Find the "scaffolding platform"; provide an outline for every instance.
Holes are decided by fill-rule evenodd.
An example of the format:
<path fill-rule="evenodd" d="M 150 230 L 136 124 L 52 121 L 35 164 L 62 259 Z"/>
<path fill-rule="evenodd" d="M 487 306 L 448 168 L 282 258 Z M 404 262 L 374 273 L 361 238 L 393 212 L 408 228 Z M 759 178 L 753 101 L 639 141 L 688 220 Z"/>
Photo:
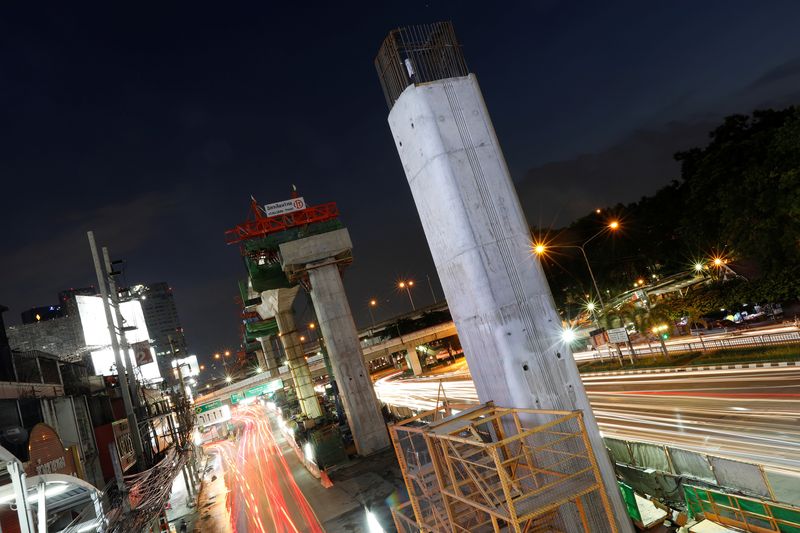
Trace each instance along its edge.
<path fill-rule="evenodd" d="M 551 411 L 495 407 L 491 402 L 483 405 L 460 406 L 446 403 L 390 427 L 393 442 L 411 500 L 393 512 L 397 531 L 450 532 L 508 532 L 525 533 L 569 530 L 579 526 L 585 531 L 617 531 L 612 513 L 585 429 L 580 411 Z M 585 504 L 588 497 L 601 504 L 605 516 L 588 515 Z"/>

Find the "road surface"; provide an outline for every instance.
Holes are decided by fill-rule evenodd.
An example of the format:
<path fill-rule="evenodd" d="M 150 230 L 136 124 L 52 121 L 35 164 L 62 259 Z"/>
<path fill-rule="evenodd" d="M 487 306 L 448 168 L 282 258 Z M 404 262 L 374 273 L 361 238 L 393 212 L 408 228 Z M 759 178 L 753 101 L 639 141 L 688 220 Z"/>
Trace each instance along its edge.
<path fill-rule="evenodd" d="M 773 467 L 800 470 L 800 367 L 786 366 L 768 368 L 694 371 L 677 373 L 637 374 L 610 376 L 584 376 L 583 381 L 603 436 L 675 446 L 704 453 L 738 459 Z M 449 401 L 473 403 L 478 401 L 472 380 L 462 373 L 398 381 L 397 374 L 380 379 L 375 384 L 376 393 L 383 402 L 419 410 L 434 408 L 441 383 Z"/>
<path fill-rule="evenodd" d="M 229 490 L 230 518 L 233 532 L 320 533 L 324 532 L 311 507 L 295 481 L 290 467 L 274 434 L 265 410 L 257 404 L 252 406 L 240 407 L 234 411 L 232 422 L 240 428 L 237 442 L 225 441 L 210 445 L 210 449 L 218 451 L 225 466 L 225 483 Z"/>

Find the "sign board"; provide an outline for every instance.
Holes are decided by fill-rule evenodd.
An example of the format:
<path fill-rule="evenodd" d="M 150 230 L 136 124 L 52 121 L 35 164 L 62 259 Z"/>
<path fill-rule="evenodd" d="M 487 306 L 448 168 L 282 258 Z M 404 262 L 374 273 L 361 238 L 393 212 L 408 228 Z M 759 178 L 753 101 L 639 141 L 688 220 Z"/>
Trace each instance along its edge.
<path fill-rule="evenodd" d="M 72 454 L 68 454 L 55 430 L 51 427 L 43 423 L 38 423 L 31 429 L 29 440 L 29 460 L 25 468 L 25 473 L 29 476 L 52 474 L 76 475 L 76 470 Z"/>
<path fill-rule="evenodd" d="M 614 343 L 625 343 L 629 342 L 629 339 L 627 331 L 624 327 L 620 328 L 614 328 L 607 331 L 609 342 Z"/>
<path fill-rule="evenodd" d="M 299 197 L 265 205 L 265 212 L 268 217 L 275 216 L 287 213 L 306 209 L 306 205 L 303 197 Z"/>
<path fill-rule="evenodd" d="M 283 388 L 283 383 L 282 379 L 276 379 L 248 389 L 241 393 L 233 393 L 230 398 L 232 404 L 236 404 L 243 399 L 255 397 L 280 390 Z"/>
<path fill-rule="evenodd" d="M 134 353 L 134 357 L 137 365 L 138 366 L 153 362 L 153 358 L 151 349 L 148 341 L 144 341 L 142 342 L 134 343 L 130 346 Z"/>
<path fill-rule="evenodd" d="M 226 405 L 220 405 L 219 407 L 200 413 L 196 415 L 196 422 L 199 427 L 203 427 L 220 423 L 225 422 L 231 419 L 231 415 L 230 406 Z"/>
<path fill-rule="evenodd" d="M 283 383 L 281 379 L 276 379 L 249 389 L 244 392 L 243 395 L 245 398 L 254 397 L 258 396 L 262 394 L 274 392 L 283 388 Z"/>
<path fill-rule="evenodd" d="M 126 471 L 135 464 L 136 460 L 135 452 L 132 445 L 131 433 L 127 419 L 122 419 L 112 423 L 112 428 L 115 440 L 116 447 L 119 455 L 119 459 L 123 472 Z"/>
<path fill-rule="evenodd" d="M 216 409 L 222 406 L 222 403 L 219 399 L 210 403 L 198 406 L 195 407 L 195 414 L 199 414 Z"/>

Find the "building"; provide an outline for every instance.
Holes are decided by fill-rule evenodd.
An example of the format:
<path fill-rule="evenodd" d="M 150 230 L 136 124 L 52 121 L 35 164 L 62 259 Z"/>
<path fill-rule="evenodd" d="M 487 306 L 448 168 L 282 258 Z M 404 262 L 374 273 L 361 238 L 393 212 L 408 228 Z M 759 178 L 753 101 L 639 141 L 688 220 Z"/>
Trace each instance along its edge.
<path fill-rule="evenodd" d="M 139 299 L 150 336 L 151 346 L 157 360 L 162 376 L 168 376 L 173 355 L 170 343 L 170 337 L 179 357 L 184 357 L 189 354 L 171 287 L 165 282 L 155 282 L 155 283 L 136 285 L 130 288 L 130 295 Z"/>
<path fill-rule="evenodd" d="M 63 316 L 61 305 L 52 305 L 48 306 L 41 306 L 32 308 L 21 313 L 22 324 L 29 324 L 41 321 L 45 321 L 61 317 Z"/>

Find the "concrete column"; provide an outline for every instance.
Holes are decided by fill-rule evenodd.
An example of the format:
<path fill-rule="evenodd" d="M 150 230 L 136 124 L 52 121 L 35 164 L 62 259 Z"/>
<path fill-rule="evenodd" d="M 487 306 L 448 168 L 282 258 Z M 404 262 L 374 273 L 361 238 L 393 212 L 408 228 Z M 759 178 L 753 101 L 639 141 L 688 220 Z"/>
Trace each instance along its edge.
<path fill-rule="evenodd" d="M 355 325 L 345 292 L 338 266 L 334 264 L 327 264 L 318 268 L 309 267 L 308 273 L 311 289 L 311 295 L 319 324 L 329 354 L 347 418 L 359 455 L 369 455 L 390 445 L 388 434 L 370 376 L 365 364 Z"/>
<path fill-rule="evenodd" d="M 407 353 L 406 357 L 409 367 L 412 371 L 414 375 L 418 375 L 422 374 L 423 370 L 415 344 L 410 344 L 405 346 Z"/>
<path fill-rule="evenodd" d="M 301 281 L 307 276 L 310 286 L 310 292 L 345 412 L 359 455 L 367 455 L 389 446 L 389 437 L 363 356 L 359 339 L 342 281 L 339 268 L 350 262 L 352 245 L 348 231 L 343 228 L 281 244 L 280 251 L 283 268 L 290 280 Z"/>
<path fill-rule="evenodd" d="M 395 142 L 466 357 L 481 402 L 494 401 L 497 406 L 554 410 L 581 410 L 594 453 L 620 532 L 632 532 L 616 479 L 569 347 L 561 341 L 561 323 L 538 258 L 531 251 L 531 235 L 476 79 L 473 74 L 408 86 L 394 103 L 388 119 Z M 587 508 L 593 531 L 608 531 L 602 506 L 593 501 Z M 575 517 L 562 516 L 569 530 L 576 529 Z"/>
<path fill-rule="evenodd" d="M 298 291 L 300 287 L 294 287 L 290 289 L 278 289 L 262 292 L 262 304 L 258 306 L 258 312 L 263 317 L 275 317 L 280 334 L 280 339 L 288 360 L 296 394 L 302 411 L 306 416 L 313 419 L 322 416 L 322 411 L 313 384 L 311 373 L 296 329 L 292 306 Z"/>
<path fill-rule="evenodd" d="M 258 366 L 262 371 L 266 369 L 267 365 L 263 350 L 257 349 L 256 348 L 255 353 L 257 360 Z"/>
<path fill-rule="evenodd" d="M 264 360 L 261 367 L 267 372 L 270 377 L 278 377 L 278 368 L 280 365 L 278 360 L 279 356 L 273 342 L 273 337 L 260 337 L 258 340 L 260 341 L 262 348 L 262 356 Z"/>
<path fill-rule="evenodd" d="M 309 418 L 316 418 L 322 415 L 318 399 L 314 389 L 312 377 L 299 336 L 295 328 L 293 315 L 289 312 L 282 312 L 275 316 L 282 332 L 286 329 L 289 333 L 283 333 L 280 338 L 286 354 L 295 389 L 303 411 Z"/>

